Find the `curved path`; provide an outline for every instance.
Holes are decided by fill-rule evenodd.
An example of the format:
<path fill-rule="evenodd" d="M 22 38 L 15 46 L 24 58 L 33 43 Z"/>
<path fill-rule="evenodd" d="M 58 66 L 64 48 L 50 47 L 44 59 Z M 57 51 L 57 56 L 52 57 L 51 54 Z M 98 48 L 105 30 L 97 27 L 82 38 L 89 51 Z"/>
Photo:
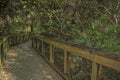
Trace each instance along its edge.
<path fill-rule="evenodd" d="M 31 47 L 30 41 L 25 43 L 24 43 L 14 47 L 12 47 L 7 55 L 7 61 L 5 62 L 5 66 L 3 71 L 6 72 L 3 74 L 6 74 L 8 79 L 4 79 L 7 80 L 64 80 L 53 70 L 55 69 L 53 69 L 45 62 L 41 56 L 34 51 Z"/>

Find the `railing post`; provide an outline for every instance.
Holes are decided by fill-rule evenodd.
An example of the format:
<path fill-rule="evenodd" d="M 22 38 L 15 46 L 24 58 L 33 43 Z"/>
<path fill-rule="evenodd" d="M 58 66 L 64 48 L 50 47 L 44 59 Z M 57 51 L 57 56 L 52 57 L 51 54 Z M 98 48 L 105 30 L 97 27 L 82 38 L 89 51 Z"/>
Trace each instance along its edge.
<path fill-rule="evenodd" d="M 4 56 L 4 43 L 2 43 L 1 46 L 1 63 L 3 64 L 5 59 Z"/>
<path fill-rule="evenodd" d="M 32 48 L 34 48 L 34 38 L 32 36 L 31 40 L 32 38 Z"/>
<path fill-rule="evenodd" d="M 5 42 L 5 57 L 6 59 L 7 49 L 7 39 Z"/>
<path fill-rule="evenodd" d="M 93 55 L 93 56 L 92 69 L 92 71 L 91 80 L 98 80 L 98 76 L 99 68 L 99 63 L 98 65 L 95 61 L 95 55 Z"/>
<path fill-rule="evenodd" d="M 15 37 L 15 46 L 17 43 L 17 34 Z"/>
<path fill-rule="evenodd" d="M 98 67 L 98 71 L 97 80 L 100 80 L 101 73 L 102 67 L 103 66 L 99 64 Z"/>
<path fill-rule="evenodd" d="M 34 41 L 36 51 L 37 49 L 37 39 L 35 37 L 35 43 Z"/>
<path fill-rule="evenodd" d="M 53 63 L 54 63 L 54 52 L 53 47 L 54 46 L 50 45 L 50 62 Z"/>
<path fill-rule="evenodd" d="M 0 70 L 1 72 L 2 64 L 2 56 L 1 45 L 0 46 Z"/>
<path fill-rule="evenodd" d="M 36 48 L 39 53 L 39 44 L 40 44 L 39 40 L 35 41 L 38 43 L 36 43 L 37 47 Z"/>
<path fill-rule="evenodd" d="M 67 71 L 68 66 L 67 68 L 68 65 L 67 64 L 68 60 L 67 62 L 68 58 L 68 54 L 66 50 L 64 50 L 64 74 L 67 74 L 68 70 Z"/>
<path fill-rule="evenodd" d="M 24 42 L 24 35 L 22 33 L 22 41 L 21 39 L 22 42 L 20 43 Z"/>
<path fill-rule="evenodd" d="M 19 36 L 17 36 L 17 44 L 19 44 Z"/>
<path fill-rule="evenodd" d="M 7 53 L 9 50 L 9 38 L 7 38 Z"/>
<path fill-rule="evenodd" d="M 22 43 L 22 37 L 24 36 L 20 35 L 20 43 Z"/>
<path fill-rule="evenodd" d="M 45 56 L 45 51 L 44 42 L 42 40 L 42 55 Z"/>

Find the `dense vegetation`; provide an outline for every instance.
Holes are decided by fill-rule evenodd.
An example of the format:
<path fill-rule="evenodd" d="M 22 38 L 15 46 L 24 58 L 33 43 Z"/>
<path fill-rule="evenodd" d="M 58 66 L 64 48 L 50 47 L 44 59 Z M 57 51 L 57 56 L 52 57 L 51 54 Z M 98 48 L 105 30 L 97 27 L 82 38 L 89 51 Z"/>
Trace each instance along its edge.
<path fill-rule="evenodd" d="M 83 44 L 90 47 L 100 49 L 111 52 L 118 53 L 120 52 L 120 0 L 6 0 L 2 1 L 0 0 L 0 29 L 4 35 L 6 31 L 7 33 L 18 32 L 26 32 L 33 31 L 39 33 L 39 34 L 69 42 L 77 43 L 79 44 Z"/>

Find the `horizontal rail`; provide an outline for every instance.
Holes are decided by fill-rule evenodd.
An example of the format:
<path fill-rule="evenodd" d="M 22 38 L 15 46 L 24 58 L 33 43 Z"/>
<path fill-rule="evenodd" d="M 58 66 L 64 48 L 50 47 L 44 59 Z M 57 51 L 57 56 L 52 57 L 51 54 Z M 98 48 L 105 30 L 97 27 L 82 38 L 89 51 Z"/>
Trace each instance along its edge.
<path fill-rule="evenodd" d="M 90 48 L 83 49 L 82 47 L 78 47 L 73 45 L 71 45 L 64 43 L 56 41 L 57 40 L 49 39 L 49 38 L 37 35 L 34 35 L 32 38 L 32 44 L 33 48 L 37 50 L 39 52 L 40 52 L 38 48 L 37 48 L 41 40 L 42 43 L 41 48 L 42 46 L 42 51 L 41 53 L 44 58 L 46 56 L 42 54 L 45 54 L 45 50 L 44 43 L 46 43 L 50 45 L 50 58 L 49 62 L 52 66 L 54 63 L 54 52 L 52 47 L 56 47 L 60 48 L 64 50 L 64 73 L 67 73 L 67 56 L 68 58 L 67 52 L 71 52 L 71 53 L 79 56 L 91 61 L 92 63 L 92 67 L 91 80 L 97 80 L 98 78 L 98 73 L 97 73 L 99 69 L 97 68 L 101 65 L 103 65 L 110 68 L 114 69 L 118 71 L 120 71 L 120 55 L 106 54 L 105 52 L 97 51 L 93 49 L 88 49 Z"/>

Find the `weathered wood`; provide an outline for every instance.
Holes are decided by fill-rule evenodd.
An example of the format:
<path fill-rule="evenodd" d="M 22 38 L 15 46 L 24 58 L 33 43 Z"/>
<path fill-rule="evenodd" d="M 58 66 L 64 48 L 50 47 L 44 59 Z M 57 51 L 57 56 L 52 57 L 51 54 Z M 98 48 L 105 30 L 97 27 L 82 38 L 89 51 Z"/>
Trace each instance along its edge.
<path fill-rule="evenodd" d="M 34 38 L 32 38 L 32 46 L 34 49 Z"/>
<path fill-rule="evenodd" d="M 37 48 L 36 48 L 38 51 L 39 53 L 39 45 L 40 43 L 37 39 L 37 43 L 35 44 L 37 44 Z"/>
<path fill-rule="evenodd" d="M 45 51 L 44 42 L 42 40 L 42 55 L 45 56 Z"/>
<path fill-rule="evenodd" d="M 92 71 L 91 80 L 98 80 L 98 72 L 99 68 L 98 70 L 98 65 L 95 61 L 95 55 L 93 55 L 92 67 Z"/>
<path fill-rule="evenodd" d="M 13 46 L 24 42 L 30 39 L 27 37 L 29 36 L 28 32 L 26 35 L 26 33 L 24 34 L 15 34 L 9 35 L 9 42 L 11 46 Z"/>
<path fill-rule="evenodd" d="M 1 72 L 2 64 L 2 58 L 1 47 L 1 43 L 0 46 L 0 70 Z"/>
<path fill-rule="evenodd" d="M 116 60 L 105 57 L 97 55 L 95 55 L 95 62 L 102 65 L 106 66 L 110 68 L 115 69 L 120 71 L 120 61 L 116 61 Z"/>
<path fill-rule="evenodd" d="M 66 75 L 68 72 L 68 64 L 67 66 L 68 62 L 67 64 L 68 60 L 68 55 L 66 50 L 64 50 L 64 74 Z"/>
<path fill-rule="evenodd" d="M 101 80 L 100 79 L 102 69 L 102 65 L 98 64 L 98 73 L 97 77 L 98 75 L 97 80 Z"/>
<path fill-rule="evenodd" d="M 93 54 L 91 53 L 89 52 L 91 51 L 83 50 L 80 48 L 65 44 L 57 42 L 58 41 L 54 41 L 50 39 L 43 37 L 38 36 L 41 38 L 38 38 L 38 39 L 43 41 L 51 45 L 54 45 L 56 47 L 60 47 L 58 48 L 64 49 L 79 56 L 83 57 L 89 60 L 94 61 L 93 58 Z M 115 69 L 120 71 L 120 61 L 116 60 L 113 59 L 106 56 L 97 55 L 96 53 L 95 58 L 95 62 L 102 65 Z"/>
<path fill-rule="evenodd" d="M 64 79 L 65 80 L 70 80 L 67 75 L 64 75 L 63 72 L 60 71 L 55 65 L 56 64 L 51 63 L 44 55 L 40 55 L 48 62 L 48 64 L 56 70 Z"/>
<path fill-rule="evenodd" d="M 53 63 L 54 63 L 54 54 L 53 47 L 54 46 L 50 45 L 50 62 Z"/>
<path fill-rule="evenodd" d="M 92 64 L 92 73 L 91 80 L 97 80 L 98 74 L 98 64 L 94 62 Z"/>
<path fill-rule="evenodd" d="M 101 70 L 101 66 L 105 66 L 116 70 L 120 71 L 120 55 L 119 57 L 118 55 L 119 59 L 115 59 L 114 56 L 110 55 L 108 55 L 113 57 L 108 57 L 107 55 L 103 55 L 103 53 L 99 52 L 99 54 L 95 51 L 86 50 L 85 48 L 85 50 L 82 48 L 66 44 L 58 42 L 54 40 L 44 37 L 39 36 L 37 35 L 38 36 L 34 36 L 31 38 L 36 39 L 39 41 L 42 41 L 42 54 L 46 61 L 48 61 L 49 64 L 54 67 L 56 71 L 58 71 L 63 77 L 64 75 L 65 80 L 68 80 L 66 79 L 70 80 L 69 79 L 67 75 L 66 74 L 68 73 L 67 66 L 68 66 L 67 64 L 68 60 L 67 62 L 68 58 L 68 52 L 72 53 L 79 56 L 89 60 L 92 62 L 92 67 L 91 80 L 99 80 L 100 78 Z M 62 74 L 62 72 L 58 69 L 56 67 L 54 63 L 53 65 L 54 55 L 53 57 L 54 53 L 53 46 L 56 47 L 60 48 L 64 50 L 64 74 Z M 50 60 L 48 60 L 45 56 L 45 50 L 44 43 L 46 43 L 50 45 Z M 32 42 L 35 43 L 35 41 Z"/>

